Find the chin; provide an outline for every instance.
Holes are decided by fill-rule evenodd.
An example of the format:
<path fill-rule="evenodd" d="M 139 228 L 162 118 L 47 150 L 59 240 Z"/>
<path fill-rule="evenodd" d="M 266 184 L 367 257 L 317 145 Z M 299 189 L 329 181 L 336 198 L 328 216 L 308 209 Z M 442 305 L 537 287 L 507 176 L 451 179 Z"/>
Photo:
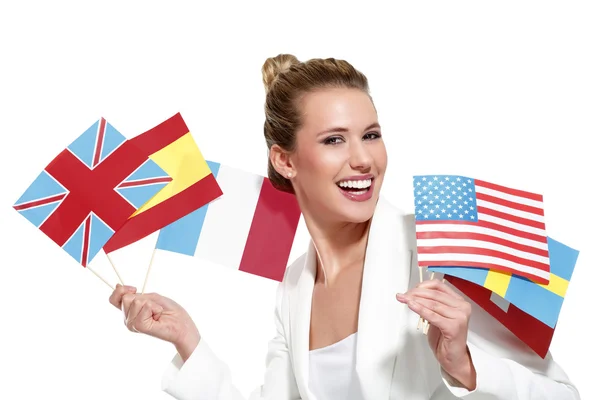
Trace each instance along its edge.
<path fill-rule="evenodd" d="M 366 202 L 355 204 L 345 204 L 340 207 L 339 212 L 340 216 L 345 222 L 354 223 L 363 223 L 369 221 L 373 216 L 375 211 L 376 201 L 375 199 L 370 199 L 372 200 Z M 349 203 L 346 200 L 345 203 Z"/>
<path fill-rule="evenodd" d="M 337 201 L 334 202 L 335 206 L 335 210 L 331 210 L 341 222 L 354 223 L 363 223 L 368 221 L 373 217 L 377 203 L 378 197 L 378 191 L 376 190 L 366 199 L 358 200 L 337 194 Z"/>

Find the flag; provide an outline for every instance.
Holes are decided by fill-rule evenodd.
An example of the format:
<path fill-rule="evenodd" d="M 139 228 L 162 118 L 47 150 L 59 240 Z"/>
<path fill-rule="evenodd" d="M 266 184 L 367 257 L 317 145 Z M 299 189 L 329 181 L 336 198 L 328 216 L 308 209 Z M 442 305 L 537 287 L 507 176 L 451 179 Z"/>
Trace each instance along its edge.
<path fill-rule="evenodd" d="M 476 282 L 473 276 L 452 276 L 453 268 L 443 268 L 438 272 L 447 272 L 444 278 L 500 322 L 517 337 L 543 358 L 547 355 L 556 327 L 558 317 L 568 285 L 571 279 L 579 252 L 555 240 L 548 238 L 550 254 L 551 277 L 549 286 L 540 285 L 531 281 L 513 276 L 510 281 L 506 299 L 501 298 L 493 291 L 481 285 L 481 281 Z"/>
<path fill-rule="evenodd" d="M 550 274 L 547 237 L 545 227 L 543 205 L 543 199 L 541 195 L 499 185 L 480 180 L 462 176 L 444 175 L 414 176 L 414 198 L 416 222 L 418 266 L 454 266 L 489 269 L 518 275 L 548 285 Z"/>
<path fill-rule="evenodd" d="M 156 249 L 178 253 L 203 259 L 248 273 L 279 281 L 283 280 L 300 217 L 300 210 L 294 195 L 276 190 L 266 177 L 209 161 L 210 167 L 224 193 L 221 197 L 179 220 L 161 230 L 157 242 Z"/>
<path fill-rule="evenodd" d="M 132 143 L 141 149 L 146 156 L 153 160 L 172 177 L 172 181 L 133 214 L 129 220 L 112 236 L 104 246 L 104 250 L 109 253 L 129 245 L 153 233 L 203 206 L 221 195 L 222 191 L 184 121 L 181 115 L 178 113 L 157 126 L 131 139 Z"/>
<path fill-rule="evenodd" d="M 169 175 L 103 118 L 92 125 L 47 165 L 16 202 L 13 207 L 83 266 L 86 267 L 109 239 L 127 220 L 133 213 L 171 181 Z"/>
<path fill-rule="evenodd" d="M 573 273 L 579 252 L 549 237 L 548 239 L 550 262 L 550 279 L 547 285 L 536 283 L 526 278 L 501 272 L 475 268 L 447 267 L 438 268 L 434 267 L 427 268 L 433 272 L 439 272 L 466 280 L 481 286 L 503 298 L 514 306 L 534 317 L 551 328 L 555 328 L 568 286 Z"/>

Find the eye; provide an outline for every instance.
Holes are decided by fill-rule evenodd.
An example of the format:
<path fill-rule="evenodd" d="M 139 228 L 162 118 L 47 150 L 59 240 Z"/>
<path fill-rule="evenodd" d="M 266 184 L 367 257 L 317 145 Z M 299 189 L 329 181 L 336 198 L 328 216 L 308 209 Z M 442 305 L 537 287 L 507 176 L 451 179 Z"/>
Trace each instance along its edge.
<path fill-rule="evenodd" d="M 335 137 L 329 137 L 324 140 L 323 143 L 327 145 L 333 145 L 338 144 L 343 142 L 343 140 L 342 138 L 338 136 L 333 136 Z"/>
<path fill-rule="evenodd" d="M 381 133 L 374 131 L 372 132 L 368 132 L 368 133 L 364 135 L 364 139 L 369 140 L 373 140 L 377 139 L 381 137 Z"/>

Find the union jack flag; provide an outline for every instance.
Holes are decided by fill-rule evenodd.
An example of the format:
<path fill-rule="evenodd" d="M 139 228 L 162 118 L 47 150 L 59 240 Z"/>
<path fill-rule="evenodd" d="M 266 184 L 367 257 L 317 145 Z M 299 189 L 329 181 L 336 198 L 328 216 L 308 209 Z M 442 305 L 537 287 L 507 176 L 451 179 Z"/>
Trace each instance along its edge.
<path fill-rule="evenodd" d="M 541 284 L 548 284 L 550 276 L 548 245 L 544 219 L 543 200 L 541 195 L 503 186 L 469 177 L 448 175 L 414 176 L 414 198 L 416 222 L 418 266 L 443 266 L 483 268 L 510 273 L 524 277 Z"/>
<path fill-rule="evenodd" d="M 13 207 L 83 266 L 87 266 L 110 238 L 128 219 L 141 206 L 173 179 L 103 118 L 91 126 L 47 165 L 16 202 Z"/>

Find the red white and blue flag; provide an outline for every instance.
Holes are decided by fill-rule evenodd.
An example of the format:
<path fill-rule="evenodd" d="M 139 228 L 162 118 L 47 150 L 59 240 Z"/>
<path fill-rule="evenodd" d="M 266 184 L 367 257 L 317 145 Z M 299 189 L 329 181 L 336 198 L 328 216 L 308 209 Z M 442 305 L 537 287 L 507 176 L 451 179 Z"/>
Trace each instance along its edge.
<path fill-rule="evenodd" d="M 418 265 L 422 267 L 465 267 L 482 268 L 509 273 L 524 277 L 541 284 L 548 284 L 550 276 L 548 245 L 544 219 L 543 200 L 541 195 L 503 186 L 469 177 L 449 175 L 414 176 L 414 196 L 417 242 Z"/>
<path fill-rule="evenodd" d="M 156 249 L 192 256 L 254 275 L 278 281 L 282 280 L 291 255 L 292 248 L 301 216 L 300 208 L 294 195 L 274 189 L 267 177 L 212 161 L 207 161 L 211 171 L 224 195 L 161 229 L 156 245 Z"/>
<path fill-rule="evenodd" d="M 168 174 L 127 139 L 103 118 L 97 121 L 48 164 L 16 202 L 14 208 L 83 266 L 87 266 L 116 230 L 120 228 L 136 210 L 149 200 L 172 179 Z"/>

